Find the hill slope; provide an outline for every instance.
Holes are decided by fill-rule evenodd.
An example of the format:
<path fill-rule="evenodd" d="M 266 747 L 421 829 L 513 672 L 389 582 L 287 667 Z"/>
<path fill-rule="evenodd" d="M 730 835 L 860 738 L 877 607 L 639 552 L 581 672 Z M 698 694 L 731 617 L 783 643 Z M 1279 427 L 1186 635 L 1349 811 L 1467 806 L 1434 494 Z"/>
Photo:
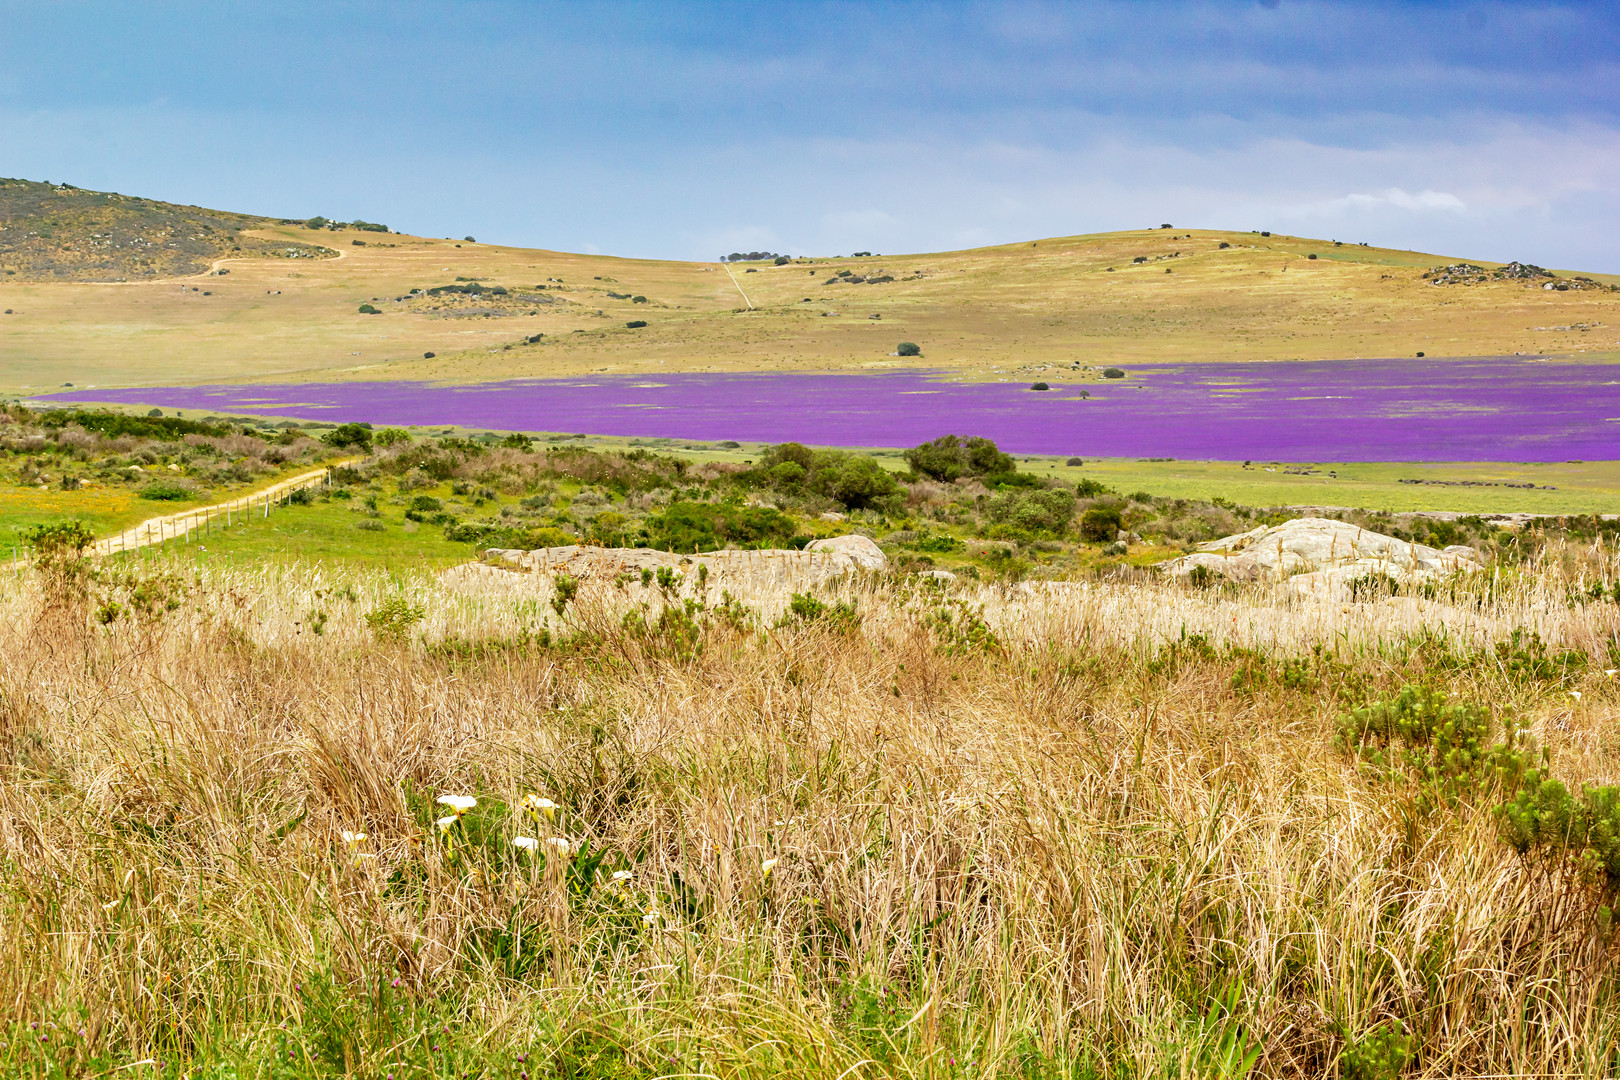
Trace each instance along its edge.
<path fill-rule="evenodd" d="M 1590 353 L 1620 355 L 1620 299 L 1610 278 L 1546 277 L 1531 269 L 1497 277 L 1494 265 L 1434 275 L 1455 258 L 1286 236 L 1206 230 L 1146 230 L 1060 238 L 958 252 L 733 265 L 625 259 L 369 232 L 342 232 L 59 188 L 14 190 L 14 207 L 35 200 L 0 233 L 0 263 L 21 272 L 0 277 L 0 389 L 190 381 L 409 378 L 450 380 L 686 370 L 811 370 L 915 366 L 981 379 L 1038 377 L 1044 371 L 1171 361 Z M 107 284 L 72 280 L 133 265 L 146 279 Z M 52 235 L 9 238 L 24 218 L 51 227 Z M 223 273 L 188 281 L 156 275 L 198 271 L 214 260 Z M 902 340 L 922 346 L 916 360 L 893 355 Z M 263 257 L 278 253 L 320 254 L 321 258 Z"/>
<path fill-rule="evenodd" d="M 26 281 L 126 281 L 196 274 L 207 270 L 214 260 L 227 255 L 282 257 L 320 257 L 324 250 L 312 245 L 288 245 L 245 234 L 244 230 L 274 222 L 267 219 L 61 185 L 16 179 L 0 179 L 0 272 Z"/>

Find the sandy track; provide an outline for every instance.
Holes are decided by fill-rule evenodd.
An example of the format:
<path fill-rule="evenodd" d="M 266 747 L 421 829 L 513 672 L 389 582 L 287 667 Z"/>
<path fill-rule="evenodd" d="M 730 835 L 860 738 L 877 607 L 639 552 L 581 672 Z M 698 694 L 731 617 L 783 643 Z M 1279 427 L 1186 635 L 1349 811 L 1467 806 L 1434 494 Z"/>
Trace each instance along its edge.
<path fill-rule="evenodd" d="M 259 511 L 267 515 L 269 508 L 295 491 L 324 484 L 331 468 L 348 464 L 358 459 L 350 458 L 293 476 L 245 496 L 168 515 L 154 517 L 116 535 L 96 542 L 87 552 L 92 555 L 107 555 L 181 538 L 215 518 L 226 516 L 232 517 Z"/>

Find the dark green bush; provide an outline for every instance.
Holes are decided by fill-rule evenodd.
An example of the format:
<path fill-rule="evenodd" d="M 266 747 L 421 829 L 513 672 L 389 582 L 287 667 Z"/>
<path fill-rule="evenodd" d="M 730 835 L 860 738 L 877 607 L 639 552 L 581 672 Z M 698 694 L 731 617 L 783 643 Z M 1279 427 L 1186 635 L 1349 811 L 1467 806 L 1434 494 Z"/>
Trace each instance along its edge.
<path fill-rule="evenodd" d="M 1109 379 L 1120 379 L 1124 378 L 1126 373 L 1121 369 L 1117 367 L 1107 367 L 1103 373 L 1103 377 Z"/>
<path fill-rule="evenodd" d="M 382 313 L 379 309 L 369 303 L 362 303 L 358 309 L 358 313 L 368 315 L 373 315 Z"/>
<path fill-rule="evenodd" d="M 795 532 L 792 519 L 772 508 L 682 501 L 673 503 L 660 514 L 647 518 L 647 539 L 654 548 L 681 552 L 718 549 L 728 545 L 740 548 L 774 547 L 789 541 Z"/>
<path fill-rule="evenodd" d="M 632 320 L 626 322 L 625 326 L 632 329 L 645 327 L 649 324 L 644 320 Z"/>
<path fill-rule="evenodd" d="M 916 357 L 921 355 L 920 348 L 915 342 L 900 342 L 897 348 L 897 355 L 904 357 Z"/>
<path fill-rule="evenodd" d="M 1033 391 L 1046 391 L 1050 390 L 1049 384 L 1043 381 L 1038 381 L 1033 383 L 1030 389 Z"/>
<path fill-rule="evenodd" d="M 899 485 L 893 476 L 871 457 L 834 450 L 814 450 L 797 443 L 784 443 L 768 448 L 753 471 L 744 475 L 750 480 L 782 491 L 818 494 L 836 500 L 850 508 L 870 508 L 900 496 Z"/>
<path fill-rule="evenodd" d="M 139 489 L 137 493 L 140 498 L 157 501 L 181 501 L 193 497 L 194 493 L 190 488 L 171 482 L 159 480 L 151 482 Z"/>
<path fill-rule="evenodd" d="M 964 476 L 983 476 L 987 474 L 1008 474 L 1016 471 L 1016 464 L 1010 455 L 1002 453 L 993 441 L 980 437 L 963 438 L 953 435 L 946 435 L 906 451 L 905 459 L 914 472 L 936 480 L 950 482 Z"/>
<path fill-rule="evenodd" d="M 1078 482 L 1076 487 L 1077 495 L 1081 498 L 1096 498 L 1111 493 L 1111 489 L 1097 480 L 1089 478 L 1084 478 Z"/>
<path fill-rule="evenodd" d="M 1119 510 L 1109 507 L 1092 507 L 1082 514 L 1080 522 L 1080 531 L 1082 538 L 1090 542 L 1101 543 L 1113 542 L 1124 526 Z"/>
<path fill-rule="evenodd" d="M 369 425 L 358 423 L 346 423 L 338 426 L 324 436 L 321 440 L 334 447 L 350 447 L 369 452 L 372 446 L 373 434 Z"/>

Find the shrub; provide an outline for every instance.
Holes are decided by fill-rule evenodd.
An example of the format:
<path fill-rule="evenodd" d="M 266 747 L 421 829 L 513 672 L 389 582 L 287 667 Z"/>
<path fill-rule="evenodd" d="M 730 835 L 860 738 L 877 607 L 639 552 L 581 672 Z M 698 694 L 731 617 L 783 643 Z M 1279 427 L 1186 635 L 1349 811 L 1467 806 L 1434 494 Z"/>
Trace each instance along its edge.
<path fill-rule="evenodd" d="M 1050 390 L 1049 384 L 1043 381 L 1038 381 L 1033 383 L 1030 389 L 1033 391 L 1046 391 Z"/>
<path fill-rule="evenodd" d="M 897 355 L 905 357 L 916 357 L 921 355 L 919 346 L 914 342 L 900 342 L 897 348 Z"/>
<path fill-rule="evenodd" d="M 1337 723 L 1337 743 L 1376 777 L 1389 780 L 1404 774 L 1449 799 L 1499 782 L 1504 788 L 1516 787 L 1527 765 L 1522 749 L 1522 727 L 1515 721 L 1505 726 L 1503 741 L 1493 744 L 1489 741 L 1497 726 L 1488 708 L 1474 703 L 1448 701 L 1446 695 L 1434 689 L 1408 685 L 1393 699 L 1368 703 L 1341 715 Z"/>
<path fill-rule="evenodd" d="M 985 509 L 986 516 L 1001 529 L 1021 536 L 1060 535 L 1066 531 L 1076 503 L 1076 495 L 1063 487 L 1036 491 L 1003 491 L 990 500 Z"/>
<path fill-rule="evenodd" d="M 381 310 L 369 303 L 364 303 L 359 306 L 358 313 L 368 315 L 381 314 Z"/>
<path fill-rule="evenodd" d="M 744 548 L 756 548 L 770 546 L 790 540 L 795 532 L 792 520 L 774 508 L 680 501 L 672 504 L 661 514 L 647 519 L 648 540 L 657 548 L 684 552 L 715 549 L 728 545 Z"/>
<path fill-rule="evenodd" d="M 315 216 L 305 221 L 304 225 L 307 229 L 318 230 L 326 228 L 329 224 L 328 220 L 320 216 Z"/>
<path fill-rule="evenodd" d="M 408 432 L 398 428 L 386 428 L 374 434 L 373 441 L 377 446 L 387 447 L 411 442 L 411 437 Z"/>
<path fill-rule="evenodd" d="M 379 639 L 394 641 L 402 641 L 411 627 L 425 618 L 426 610 L 424 606 L 412 605 L 401 596 L 396 595 L 384 601 L 364 616 L 367 625 Z"/>
<path fill-rule="evenodd" d="M 428 351 L 423 354 L 423 359 L 428 359 L 435 358 L 436 354 L 432 351 Z"/>
<path fill-rule="evenodd" d="M 1096 543 L 1104 543 L 1113 542 L 1123 527 L 1122 519 L 1118 510 L 1110 507 L 1092 507 L 1082 514 L 1080 522 L 1080 533 L 1085 540 Z"/>
<path fill-rule="evenodd" d="M 1315 260 L 1319 257 L 1315 253 L 1311 253 L 1307 255 L 1307 260 Z"/>
<path fill-rule="evenodd" d="M 1348 1039 L 1341 1063 L 1340 1075 L 1345 1080 L 1398 1080 L 1411 1055 L 1413 1039 L 1406 1035 L 1399 1020 L 1393 1020 L 1377 1026 L 1360 1038 Z"/>
<path fill-rule="evenodd" d="M 961 477 L 1012 473 L 1016 471 L 1016 464 L 1010 455 L 1000 452 L 994 441 L 980 437 L 961 438 L 955 435 L 946 435 L 906 451 L 905 459 L 914 472 L 936 480 L 951 482 Z"/>
<path fill-rule="evenodd" d="M 646 327 L 649 324 L 644 320 L 633 320 L 625 322 L 626 327 L 633 329 Z"/>
<path fill-rule="evenodd" d="M 474 243 L 476 242 L 474 237 L 469 235 L 464 237 L 464 241 L 470 243 Z"/>
<path fill-rule="evenodd" d="M 784 265 L 790 262 L 789 256 L 779 255 L 773 260 L 773 265 L 779 266 Z"/>
<path fill-rule="evenodd" d="M 190 488 L 176 483 L 161 480 L 149 483 L 140 489 L 137 493 L 140 498 L 157 501 L 179 501 L 191 498 L 194 493 Z"/>
<path fill-rule="evenodd" d="M 1065 462 L 1065 466 L 1082 466 L 1084 463 L 1084 459 L 1080 457 L 1068 457 Z"/>
<path fill-rule="evenodd" d="M 373 435 L 369 425 L 358 423 L 346 423 L 338 426 L 324 436 L 322 441 L 334 447 L 352 447 L 369 452 L 372 446 Z"/>
<path fill-rule="evenodd" d="M 1620 884 L 1620 787 L 1583 785 L 1578 797 L 1571 794 L 1563 783 L 1530 770 L 1515 798 L 1495 808 L 1503 840 L 1522 855 L 1534 855 L 1565 865 L 1579 874 L 1602 877 L 1610 890 Z"/>
<path fill-rule="evenodd" d="M 852 633 L 859 629 L 861 619 L 853 602 L 842 602 L 830 605 L 808 594 L 793 593 L 787 609 L 776 624 L 778 628 L 794 626 L 819 625 L 837 633 Z"/>
<path fill-rule="evenodd" d="M 1218 244 L 1218 249 L 1229 249 L 1232 245 L 1228 242 L 1223 241 Z"/>
<path fill-rule="evenodd" d="M 814 450 L 797 443 L 783 443 L 769 448 L 761 457 L 757 468 L 747 476 L 757 483 L 763 483 L 780 490 L 809 492 L 835 499 L 850 508 L 871 508 L 899 495 L 899 485 L 893 476 L 872 458 L 836 450 Z"/>
<path fill-rule="evenodd" d="M 886 498 L 899 494 L 899 486 L 895 478 L 871 457 L 849 454 L 834 466 L 817 470 L 817 491 L 853 509 L 871 508 Z"/>
<path fill-rule="evenodd" d="M 648 298 L 643 295 L 636 295 L 631 297 L 632 303 L 639 304 L 644 304 L 648 302 Z"/>
<path fill-rule="evenodd" d="M 1107 379 L 1123 379 L 1126 374 L 1124 370 L 1117 367 L 1107 367 L 1103 373 L 1103 377 Z"/>
<path fill-rule="evenodd" d="M 154 408 L 150 410 L 147 415 L 150 417 L 161 417 L 163 414 L 161 409 Z"/>

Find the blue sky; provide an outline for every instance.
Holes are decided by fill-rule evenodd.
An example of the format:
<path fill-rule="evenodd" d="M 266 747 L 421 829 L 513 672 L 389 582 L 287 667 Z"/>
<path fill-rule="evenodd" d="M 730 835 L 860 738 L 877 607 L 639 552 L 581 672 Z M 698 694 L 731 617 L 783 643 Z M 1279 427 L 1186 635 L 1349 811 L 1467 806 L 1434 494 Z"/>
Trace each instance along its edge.
<path fill-rule="evenodd" d="M 1259 228 L 1483 258 L 1620 273 L 1620 4 L 1503 3 L 1122 2 L 1118 3 L 352 3 L 0 3 L 0 173 L 266 214 L 375 219 L 410 232 L 622 255 L 708 259 L 738 248 L 814 254 L 935 250 L 1146 225 Z"/>

